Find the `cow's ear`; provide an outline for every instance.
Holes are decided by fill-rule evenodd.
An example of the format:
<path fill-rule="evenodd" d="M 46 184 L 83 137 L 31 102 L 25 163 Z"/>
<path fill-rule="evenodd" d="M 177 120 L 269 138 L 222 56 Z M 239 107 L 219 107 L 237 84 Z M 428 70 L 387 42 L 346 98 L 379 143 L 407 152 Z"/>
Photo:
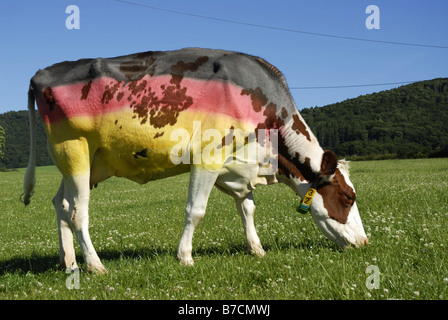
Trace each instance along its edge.
<path fill-rule="evenodd" d="M 335 173 L 337 166 L 338 162 L 337 157 L 335 153 L 329 150 L 326 150 L 323 154 L 321 165 L 320 175 L 325 176 L 323 177 L 329 178 Z"/>

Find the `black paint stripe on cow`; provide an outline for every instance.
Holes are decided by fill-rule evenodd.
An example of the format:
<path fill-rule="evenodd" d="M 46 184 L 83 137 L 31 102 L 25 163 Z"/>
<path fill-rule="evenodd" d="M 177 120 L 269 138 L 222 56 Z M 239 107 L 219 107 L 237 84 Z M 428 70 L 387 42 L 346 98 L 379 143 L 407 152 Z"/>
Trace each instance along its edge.
<path fill-rule="evenodd" d="M 262 93 L 268 97 L 269 101 L 279 106 L 294 105 L 284 77 L 279 70 L 261 58 L 241 53 L 221 50 L 194 48 L 186 48 L 181 50 L 169 51 L 151 51 L 110 58 L 82 59 L 75 61 L 67 61 L 55 64 L 37 72 L 31 81 L 34 89 L 41 92 L 48 87 L 88 82 L 96 78 L 106 76 L 122 82 L 124 86 L 130 81 L 138 79 L 146 75 L 154 76 L 165 75 L 172 75 L 173 68 L 180 63 L 188 65 L 202 58 L 200 66 L 196 68 L 186 68 L 182 75 L 184 77 L 203 80 L 219 80 L 232 83 L 246 89 L 260 89 Z"/>

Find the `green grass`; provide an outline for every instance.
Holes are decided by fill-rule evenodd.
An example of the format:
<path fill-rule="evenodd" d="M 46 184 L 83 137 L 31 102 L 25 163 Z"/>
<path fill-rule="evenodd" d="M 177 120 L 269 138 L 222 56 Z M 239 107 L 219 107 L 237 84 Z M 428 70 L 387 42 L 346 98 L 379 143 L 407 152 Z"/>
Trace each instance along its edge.
<path fill-rule="evenodd" d="M 37 172 L 37 187 L 30 206 L 26 209 L 19 201 L 24 171 L 0 173 L 0 299 L 448 299 L 448 191 L 448 159 L 390 160 L 352 163 L 351 176 L 357 190 L 357 202 L 370 243 L 366 248 L 341 251 L 321 234 L 309 216 L 301 216 L 294 210 L 299 201 L 285 185 L 261 187 L 255 191 L 257 230 L 267 255 L 260 259 L 247 254 L 242 224 L 233 200 L 216 189 L 212 191 L 206 216 L 196 230 L 193 242 L 194 268 L 181 266 L 174 256 L 183 229 L 184 211 L 188 186 L 188 174 L 149 183 L 142 186 L 123 179 L 109 179 L 92 191 L 90 206 L 90 233 L 98 253 L 109 273 L 102 276 L 86 273 L 79 246 L 75 244 L 81 268 L 79 289 L 67 290 L 66 281 L 70 275 L 58 269 L 59 255 L 55 213 L 51 201 L 60 184 L 60 175 L 54 167 L 38 167 Z M 367 289 L 366 284 L 366 267 L 376 265 L 380 273 L 379 289 Z"/>

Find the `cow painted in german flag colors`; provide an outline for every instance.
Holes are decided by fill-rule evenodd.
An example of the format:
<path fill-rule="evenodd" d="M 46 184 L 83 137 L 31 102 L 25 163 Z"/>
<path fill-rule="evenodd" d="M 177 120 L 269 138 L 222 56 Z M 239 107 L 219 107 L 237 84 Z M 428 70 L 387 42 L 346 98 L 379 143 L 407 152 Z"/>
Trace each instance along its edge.
<path fill-rule="evenodd" d="M 88 209 L 90 189 L 112 176 L 123 177 L 142 183 L 190 171 L 190 180 L 184 229 L 178 247 L 177 256 L 183 264 L 192 265 L 192 241 L 194 229 L 204 216 L 209 195 L 213 185 L 233 197 L 242 219 L 249 251 L 259 257 L 265 254 L 254 225 L 254 202 L 253 191 L 257 186 L 283 182 L 303 199 L 308 192 L 313 198 L 306 197 L 299 210 L 306 212 L 309 208 L 315 222 L 327 237 L 343 247 L 364 245 L 367 241 L 355 201 L 356 193 L 349 178 L 347 162 L 339 161 L 333 152 L 323 150 L 296 108 L 283 75 L 273 66 L 261 58 L 235 52 L 195 48 L 181 50 L 162 52 L 146 52 L 106 59 L 98 58 L 59 63 L 38 71 L 31 80 L 28 98 L 31 133 L 30 160 L 24 181 L 23 203 L 28 206 L 35 186 L 35 122 L 34 103 L 36 103 L 47 134 L 49 154 L 63 176 L 59 190 L 52 200 L 57 213 L 61 265 L 68 268 L 77 268 L 73 243 L 73 232 L 80 245 L 88 271 L 101 273 L 106 272 L 93 246 L 88 229 Z"/>

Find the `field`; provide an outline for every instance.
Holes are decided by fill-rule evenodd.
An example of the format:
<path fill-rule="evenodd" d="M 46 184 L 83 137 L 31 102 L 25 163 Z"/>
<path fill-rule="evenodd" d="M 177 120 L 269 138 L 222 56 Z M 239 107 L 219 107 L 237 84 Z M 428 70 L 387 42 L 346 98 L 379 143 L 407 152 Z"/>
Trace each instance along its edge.
<path fill-rule="evenodd" d="M 357 190 L 357 202 L 370 244 L 365 248 L 341 251 L 321 234 L 309 216 L 303 216 L 294 211 L 299 200 L 284 184 L 258 188 L 255 192 L 257 208 L 255 218 L 256 227 L 267 254 L 261 259 L 247 254 L 242 225 L 233 200 L 216 189 L 212 191 L 206 215 L 197 229 L 193 241 L 194 268 L 181 266 L 175 256 L 178 242 L 183 229 L 184 213 L 189 176 L 183 175 L 142 185 L 116 178 L 101 183 L 91 192 L 90 213 L 90 233 L 98 253 L 109 273 L 101 276 L 86 273 L 79 245 L 75 245 L 81 270 L 78 275 L 79 287 L 74 287 L 74 275 L 58 269 L 59 253 L 55 214 L 51 201 L 60 184 L 60 175 L 54 167 L 38 167 L 37 172 L 37 187 L 30 206 L 26 208 L 19 201 L 24 171 L 0 173 L 0 299 L 282 299 L 448 299 L 448 159 L 420 159 L 416 160 L 392 160 L 351 163 L 351 178 Z M 369 265 L 379 272 L 373 279 Z"/>

